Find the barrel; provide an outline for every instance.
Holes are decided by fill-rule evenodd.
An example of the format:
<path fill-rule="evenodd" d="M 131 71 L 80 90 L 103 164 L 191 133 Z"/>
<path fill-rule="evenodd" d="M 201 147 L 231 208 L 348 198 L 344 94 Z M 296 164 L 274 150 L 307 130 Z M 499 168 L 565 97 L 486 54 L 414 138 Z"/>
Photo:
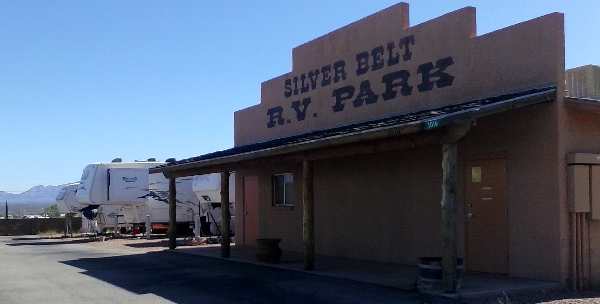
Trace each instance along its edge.
<path fill-rule="evenodd" d="M 261 262 L 272 263 L 279 263 L 282 253 L 281 249 L 279 248 L 279 244 L 281 241 L 281 239 L 271 238 L 260 238 L 256 240 L 257 244 L 257 251 L 256 256 L 257 260 Z"/>
<path fill-rule="evenodd" d="M 418 270 L 417 289 L 421 292 L 433 291 L 442 289 L 442 279 L 443 275 L 442 266 L 442 257 L 422 257 L 419 259 Z M 464 275 L 464 262 L 463 258 L 457 258 L 457 288 L 461 287 Z"/>

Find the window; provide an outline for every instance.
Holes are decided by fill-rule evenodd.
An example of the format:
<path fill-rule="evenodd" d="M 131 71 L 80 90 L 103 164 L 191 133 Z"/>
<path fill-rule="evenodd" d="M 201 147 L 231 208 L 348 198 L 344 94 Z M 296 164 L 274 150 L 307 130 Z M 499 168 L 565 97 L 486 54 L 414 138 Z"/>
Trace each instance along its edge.
<path fill-rule="evenodd" d="M 280 174 L 273 175 L 272 181 L 273 191 L 273 206 L 282 206 L 286 207 L 291 206 L 295 206 L 296 202 L 296 195 L 294 185 L 294 175 L 291 173 L 286 173 Z"/>

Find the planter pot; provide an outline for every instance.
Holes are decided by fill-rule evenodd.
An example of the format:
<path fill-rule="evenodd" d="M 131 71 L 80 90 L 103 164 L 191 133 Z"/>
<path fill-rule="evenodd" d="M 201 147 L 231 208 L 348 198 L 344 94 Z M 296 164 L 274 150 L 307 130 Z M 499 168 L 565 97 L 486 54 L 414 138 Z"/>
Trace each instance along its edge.
<path fill-rule="evenodd" d="M 443 275 L 442 268 L 442 257 L 422 257 L 419 259 L 418 270 L 417 289 L 421 292 L 438 291 L 442 289 L 442 279 Z M 464 262 L 463 258 L 457 258 L 457 288 L 461 288 L 464 275 Z"/>
<path fill-rule="evenodd" d="M 281 249 L 279 248 L 279 244 L 281 241 L 281 239 L 269 238 L 261 238 L 256 240 L 257 244 L 257 251 L 256 256 L 257 260 L 261 262 L 272 263 L 279 263 L 282 253 Z"/>

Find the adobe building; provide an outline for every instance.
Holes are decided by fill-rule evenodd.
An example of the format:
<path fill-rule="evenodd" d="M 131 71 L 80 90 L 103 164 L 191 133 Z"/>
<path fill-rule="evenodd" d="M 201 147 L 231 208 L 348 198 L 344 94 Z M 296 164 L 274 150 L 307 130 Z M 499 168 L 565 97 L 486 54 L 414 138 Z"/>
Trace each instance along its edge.
<path fill-rule="evenodd" d="M 553 13 L 483 35 L 477 35 L 475 7 L 466 7 L 420 24 L 410 25 L 408 4 L 400 3 L 292 49 L 292 71 L 262 83 L 260 104 L 235 112 L 235 148 L 174 162 L 151 170 L 172 178 L 218 172 L 236 172 L 236 246 L 256 246 L 257 238 L 280 238 L 283 251 L 304 252 L 307 270 L 312 268 L 320 255 L 411 265 L 416 265 L 419 257 L 443 256 L 445 282 L 451 286 L 457 257 L 465 258 L 467 271 L 500 274 L 512 277 L 556 281 L 577 288 L 600 285 L 600 180 L 600 142 L 600 103 L 593 100 L 599 96 L 566 96 L 564 18 L 561 13 Z"/>

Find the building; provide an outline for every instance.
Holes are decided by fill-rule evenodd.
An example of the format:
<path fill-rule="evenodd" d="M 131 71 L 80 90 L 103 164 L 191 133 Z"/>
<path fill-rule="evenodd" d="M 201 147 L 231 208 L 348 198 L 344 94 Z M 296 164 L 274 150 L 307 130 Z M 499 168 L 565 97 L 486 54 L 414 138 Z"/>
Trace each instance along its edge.
<path fill-rule="evenodd" d="M 445 285 L 452 289 L 457 257 L 465 257 L 467 270 L 559 282 L 578 288 L 600 284 L 600 222 L 600 199 L 595 195 L 600 189 L 599 155 L 600 149 L 600 102 L 577 96 L 565 97 L 564 19 L 561 13 L 553 13 L 483 35 L 477 35 L 475 8 L 467 7 L 417 25 L 409 24 L 408 4 L 400 3 L 292 49 L 292 71 L 262 83 L 260 104 L 235 112 L 235 148 L 170 163 L 152 170 L 171 178 L 217 172 L 236 172 L 236 244 L 254 247 L 256 238 L 280 238 L 283 250 L 304 252 L 306 268 L 311 270 L 318 255 L 415 265 L 421 256 L 443 256 Z"/>
<path fill-rule="evenodd" d="M 587 65 L 580 67 L 567 70 L 566 77 L 566 85 L 567 95 L 571 97 L 588 98 L 599 100 L 600 98 L 600 66 Z"/>

